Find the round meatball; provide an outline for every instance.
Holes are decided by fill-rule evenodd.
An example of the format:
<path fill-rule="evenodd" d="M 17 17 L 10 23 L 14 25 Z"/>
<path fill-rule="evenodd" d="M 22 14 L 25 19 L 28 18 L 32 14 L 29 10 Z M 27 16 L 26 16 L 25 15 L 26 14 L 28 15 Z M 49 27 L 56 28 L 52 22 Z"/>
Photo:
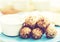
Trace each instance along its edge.
<path fill-rule="evenodd" d="M 57 32 L 53 25 L 49 25 L 46 30 L 46 37 L 49 38 L 54 38 L 56 36 Z"/>
<path fill-rule="evenodd" d="M 35 16 L 30 16 L 26 18 L 25 21 L 24 26 L 28 26 L 29 27 L 34 28 L 37 21 L 37 17 Z"/>
<path fill-rule="evenodd" d="M 41 29 L 37 28 L 36 28 L 32 30 L 32 38 L 34 39 L 38 39 L 42 37 L 43 33 Z"/>
<path fill-rule="evenodd" d="M 50 23 L 50 21 L 48 21 L 48 19 L 42 16 L 43 17 L 39 17 L 41 18 L 37 21 L 37 26 L 43 29 L 46 29 Z"/>
<path fill-rule="evenodd" d="M 20 29 L 20 37 L 23 38 L 29 38 L 30 37 L 31 29 L 28 27 L 24 27 Z"/>

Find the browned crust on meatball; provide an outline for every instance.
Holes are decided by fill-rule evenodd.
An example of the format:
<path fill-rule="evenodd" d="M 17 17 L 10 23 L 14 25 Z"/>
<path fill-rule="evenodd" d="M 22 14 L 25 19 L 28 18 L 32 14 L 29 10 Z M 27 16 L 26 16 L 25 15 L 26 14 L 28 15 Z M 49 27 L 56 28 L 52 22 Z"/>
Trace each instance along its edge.
<path fill-rule="evenodd" d="M 25 19 L 25 24 L 24 22 L 25 25 L 23 26 L 28 26 L 32 28 L 34 28 L 37 21 L 37 17 L 35 16 L 30 16 Z"/>
<path fill-rule="evenodd" d="M 54 38 L 56 36 L 57 32 L 55 28 L 54 27 L 54 26 L 49 25 L 47 29 L 46 30 L 46 37 L 49 38 Z"/>
<path fill-rule="evenodd" d="M 20 33 L 20 37 L 23 38 L 29 38 L 30 37 L 31 29 L 28 27 L 23 27 L 22 29 L 21 27 Z"/>
<path fill-rule="evenodd" d="M 45 28 L 45 29 L 50 25 L 50 21 L 48 21 L 48 19 L 42 16 L 37 22 L 37 26 L 41 28 Z"/>
<path fill-rule="evenodd" d="M 32 30 L 32 38 L 34 39 L 38 39 L 42 37 L 42 33 L 43 34 L 41 29 L 37 28 L 36 28 Z"/>

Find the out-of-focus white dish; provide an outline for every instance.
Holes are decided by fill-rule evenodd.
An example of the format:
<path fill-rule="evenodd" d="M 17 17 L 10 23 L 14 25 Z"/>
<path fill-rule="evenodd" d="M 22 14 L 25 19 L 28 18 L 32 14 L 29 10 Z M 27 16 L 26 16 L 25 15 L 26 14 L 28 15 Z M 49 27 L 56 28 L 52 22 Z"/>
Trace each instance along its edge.
<path fill-rule="evenodd" d="M 2 30 L 2 34 L 3 33 L 8 36 L 17 36 L 19 33 L 20 28 L 22 27 L 22 23 L 24 22 L 24 16 L 23 15 L 15 14 L 13 15 L 4 15 L 0 17 L 0 22 Z"/>

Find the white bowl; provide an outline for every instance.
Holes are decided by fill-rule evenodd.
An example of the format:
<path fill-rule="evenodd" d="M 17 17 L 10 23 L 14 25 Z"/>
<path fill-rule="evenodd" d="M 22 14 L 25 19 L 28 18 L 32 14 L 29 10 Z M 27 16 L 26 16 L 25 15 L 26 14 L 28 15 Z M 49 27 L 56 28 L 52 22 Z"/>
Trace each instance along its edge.
<path fill-rule="evenodd" d="M 2 29 L 2 33 L 8 36 L 18 36 L 20 28 L 21 28 L 24 21 L 24 19 L 20 16 L 18 15 L 20 14 L 16 15 L 18 14 L 14 15 L 4 15 L 0 17 L 0 21 Z"/>

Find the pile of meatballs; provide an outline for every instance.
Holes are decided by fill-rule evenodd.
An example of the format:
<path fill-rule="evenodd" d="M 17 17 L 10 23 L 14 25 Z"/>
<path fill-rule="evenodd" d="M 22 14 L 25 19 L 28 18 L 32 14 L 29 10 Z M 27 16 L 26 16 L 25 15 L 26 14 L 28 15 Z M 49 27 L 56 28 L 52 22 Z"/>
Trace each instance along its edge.
<path fill-rule="evenodd" d="M 26 39 L 28 38 L 39 39 L 45 34 L 46 36 L 46 38 L 54 38 L 56 36 L 57 32 L 54 26 L 52 26 L 50 22 L 47 18 L 46 18 L 42 16 L 38 18 L 40 19 L 38 19 L 34 16 L 30 16 L 26 18 L 24 23 L 23 24 L 22 28 L 20 30 L 19 34 L 21 38 Z"/>

